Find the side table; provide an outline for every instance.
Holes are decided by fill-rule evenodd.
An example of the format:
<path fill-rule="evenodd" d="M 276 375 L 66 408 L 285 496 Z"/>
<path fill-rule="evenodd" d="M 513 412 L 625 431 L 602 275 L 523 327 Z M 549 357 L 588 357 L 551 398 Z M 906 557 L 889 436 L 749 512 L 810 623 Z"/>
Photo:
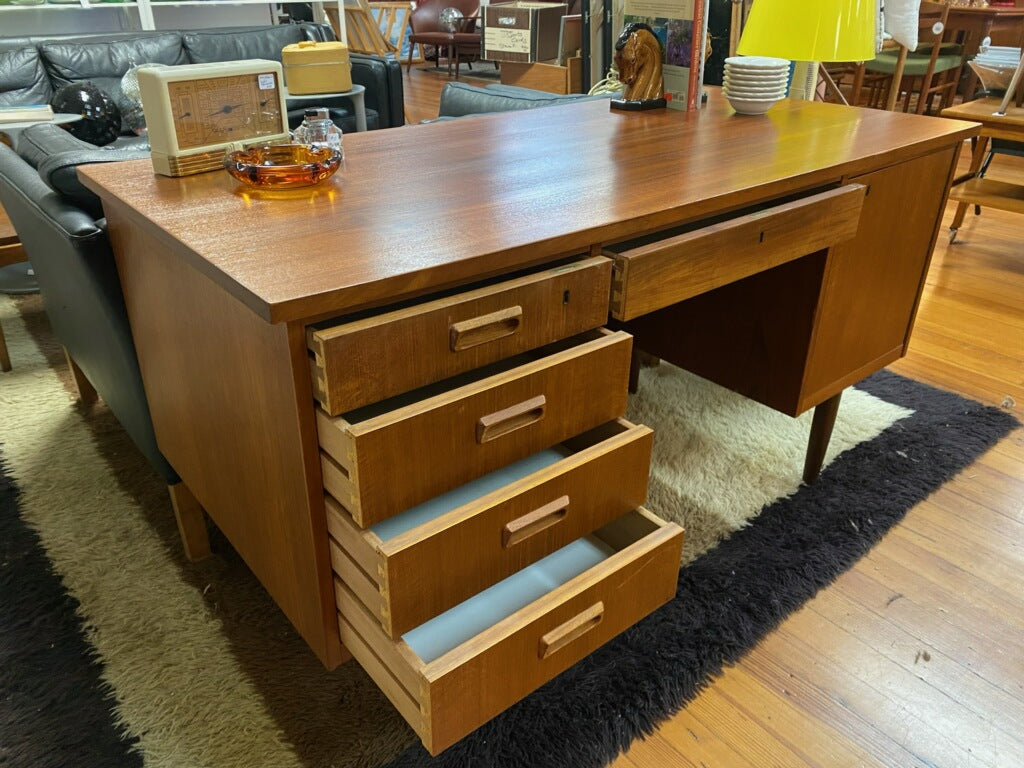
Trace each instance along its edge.
<path fill-rule="evenodd" d="M 1024 141 L 1024 108 L 1010 105 L 1004 115 L 995 114 L 1003 99 L 996 97 L 989 97 L 950 107 L 940 113 L 944 117 L 977 122 L 982 125 L 980 135 L 974 149 L 970 168 L 967 174 L 955 179 L 948 198 L 958 201 L 957 209 L 950 227 L 950 243 L 954 242 L 969 205 L 974 204 L 1024 214 L 1024 185 L 1009 183 L 978 177 L 990 140 L 996 138 Z"/>
<path fill-rule="evenodd" d="M 357 132 L 367 132 L 365 105 L 365 87 L 358 84 L 353 84 L 352 89 L 344 92 L 321 93 L 315 94 L 291 94 L 286 89 L 285 98 L 289 101 L 304 101 L 313 102 L 322 101 L 327 98 L 346 97 L 351 100 L 354 108 Z"/>

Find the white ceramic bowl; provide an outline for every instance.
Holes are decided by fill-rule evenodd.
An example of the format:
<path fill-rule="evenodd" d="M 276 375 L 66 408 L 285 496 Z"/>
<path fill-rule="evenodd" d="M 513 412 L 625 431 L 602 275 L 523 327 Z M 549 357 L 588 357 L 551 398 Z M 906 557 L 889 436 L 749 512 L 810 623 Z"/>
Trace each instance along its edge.
<path fill-rule="evenodd" d="M 727 97 L 730 104 L 738 114 L 749 115 L 757 115 L 764 114 L 773 104 L 777 103 L 778 99 L 749 99 L 743 98 Z"/>

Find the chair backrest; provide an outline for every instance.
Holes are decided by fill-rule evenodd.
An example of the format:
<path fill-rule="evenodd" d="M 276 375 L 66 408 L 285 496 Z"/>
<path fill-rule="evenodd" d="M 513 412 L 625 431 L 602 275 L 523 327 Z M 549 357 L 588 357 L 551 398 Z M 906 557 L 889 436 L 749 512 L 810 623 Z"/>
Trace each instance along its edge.
<path fill-rule="evenodd" d="M 450 7 L 457 8 L 465 18 L 478 17 L 480 8 L 480 0 L 422 0 L 417 3 L 410 17 L 410 25 L 413 33 L 436 32 L 441 31 L 439 16 L 442 9 Z"/>

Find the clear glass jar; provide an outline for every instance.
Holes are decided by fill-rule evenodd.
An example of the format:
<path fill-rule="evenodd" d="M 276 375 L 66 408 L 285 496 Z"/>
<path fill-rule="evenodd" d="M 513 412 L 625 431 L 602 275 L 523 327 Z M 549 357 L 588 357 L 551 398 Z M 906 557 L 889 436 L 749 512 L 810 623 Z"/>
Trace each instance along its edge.
<path fill-rule="evenodd" d="M 296 128 L 293 134 L 296 143 L 307 144 L 313 146 L 325 146 L 334 149 L 343 154 L 342 139 L 342 131 L 333 122 L 330 118 L 328 108 L 312 108 L 305 110 L 303 123 Z"/>

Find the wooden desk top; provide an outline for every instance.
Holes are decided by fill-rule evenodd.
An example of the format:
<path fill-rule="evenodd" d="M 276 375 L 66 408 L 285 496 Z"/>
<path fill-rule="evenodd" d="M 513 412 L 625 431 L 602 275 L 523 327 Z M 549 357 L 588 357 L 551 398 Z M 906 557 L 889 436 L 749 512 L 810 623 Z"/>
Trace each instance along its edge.
<path fill-rule="evenodd" d="M 948 120 L 788 99 L 777 104 L 764 116 L 738 116 L 723 102 L 716 99 L 702 111 L 619 112 L 600 101 L 345 135 L 346 164 L 330 181 L 316 187 L 284 193 L 254 192 L 219 171 L 177 179 L 154 175 L 149 160 L 87 166 L 80 170 L 81 179 L 104 199 L 114 238 L 121 213 L 148 230 L 268 321 L 308 320 L 430 291 L 587 250 L 590 246 L 828 183 L 951 144 L 978 132 L 975 125 Z"/>
<path fill-rule="evenodd" d="M 942 116 L 959 120 L 975 121 L 988 125 L 996 125 L 1024 130 L 1024 107 L 1015 107 L 1012 103 L 1007 109 L 1006 114 L 1001 116 L 994 114 L 1002 102 L 1002 97 L 990 97 L 962 103 L 942 111 Z"/>

